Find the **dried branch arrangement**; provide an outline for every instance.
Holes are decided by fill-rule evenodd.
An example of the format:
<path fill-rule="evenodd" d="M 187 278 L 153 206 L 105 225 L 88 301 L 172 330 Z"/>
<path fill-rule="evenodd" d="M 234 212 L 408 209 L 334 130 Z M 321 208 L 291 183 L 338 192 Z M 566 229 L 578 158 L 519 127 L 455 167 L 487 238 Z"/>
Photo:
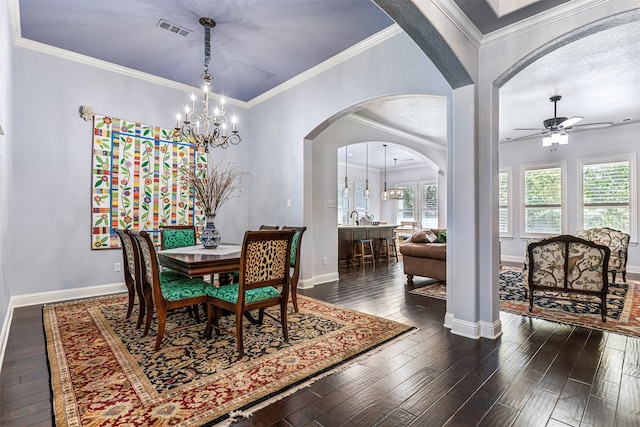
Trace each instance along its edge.
<path fill-rule="evenodd" d="M 241 195 L 242 179 L 249 173 L 244 171 L 235 163 L 223 163 L 222 161 L 209 167 L 205 165 L 195 168 L 184 165 L 181 169 L 182 178 L 186 184 L 190 186 L 198 203 L 206 215 L 212 214 L 216 215 L 221 206 L 230 199 Z"/>

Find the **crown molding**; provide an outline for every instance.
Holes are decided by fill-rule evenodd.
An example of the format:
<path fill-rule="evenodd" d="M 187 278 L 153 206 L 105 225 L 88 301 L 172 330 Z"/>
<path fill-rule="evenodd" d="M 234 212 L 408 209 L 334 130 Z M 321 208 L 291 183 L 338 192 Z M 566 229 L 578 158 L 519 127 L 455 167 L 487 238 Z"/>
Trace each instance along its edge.
<path fill-rule="evenodd" d="M 298 75 L 268 91 L 254 98 L 246 104 L 249 108 L 259 104 L 304 82 L 338 65 L 343 62 L 356 56 L 380 43 L 385 41 L 404 31 L 396 24 L 391 25 L 359 43 L 337 54 L 314 67 Z"/>
<path fill-rule="evenodd" d="M 387 133 L 389 133 L 405 139 L 413 141 L 441 151 L 446 151 L 447 147 L 427 139 L 400 130 L 363 117 L 353 113 L 346 116 L 347 119 L 357 123 L 377 129 Z"/>
<path fill-rule="evenodd" d="M 432 0 L 433 3 L 449 20 L 476 48 L 480 48 L 483 39 L 483 35 L 472 22 L 452 0 Z"/>
<path fill-rule="evenodd" d="M 483 37 L 481 45 L 481 49 L 504 41 L 538 29 L 551 23 L 559 21 L 580 13 L 584 11 L 601 5 L 609 2 L 612 0 L 584 0 L 579 3 L 572 2 L 565 3 L 530 17 L 526 19 L 502 28 L 488 34 Z"/>
<path fill-rule="evenodd" d="M 16 41 L 15 46 L 35 51 L 101 69 L 152 83 L 185 92 L 190 94 L 202 90 L 198 88 L 146 73 L 85 55 L 26 39 L 21 37 Z M 247 103 L 236 99 L 225 96 L 226 103 L 245 108 L 247 108 Z M 220 96 L 219 94 L 214 94 Z"/>
<path fill-rule="evenodd" d="M 610 2 L 612 0 L 583 0 L 577 3 L 572 1 L 552 8 L 523 20 L 487 34 L 483 35 L 466 15 L 461 10 L 453 0 L 431 0 L 436 7 L 455 25 L 470 42 L 480 49 L 502 42 L 506 40 L 540 28 L 549 24 L 583 12 L 587 10 Z"/>

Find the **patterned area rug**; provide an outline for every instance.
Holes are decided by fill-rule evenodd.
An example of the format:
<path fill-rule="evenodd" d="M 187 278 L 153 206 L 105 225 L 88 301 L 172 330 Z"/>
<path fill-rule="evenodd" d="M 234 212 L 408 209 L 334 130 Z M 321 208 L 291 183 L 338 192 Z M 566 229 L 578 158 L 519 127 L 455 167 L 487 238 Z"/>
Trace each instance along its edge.
<path fill-rule="evenodd" d="M 508 312 L 563 323 L 620 333 L 626 335 L 640 337 L 640 284 L 632 281 L 625 283 L 610 284 L 607 299 L 607 313 L 606 322 L 602 322 L 600 314 L 599 298 L 581 297 L 582 301 L 566 298 L 548 298 L 536 293 L 534 300 L 533 312 L 529 312 L 529 302 L 525 299 L 523 282 L 521 270 L 504 269 L 499 275 L 500 291 L 500 310 Z M 446 299 L 446 286 L 442 281 L 434 284 L 414 289 L 409 293 L 441 299 Z"/>
<path fill-rule="evenodd" d="M 204 324 L 198 324 L 183 312 L 171 313 L 167 323 L 167 331 L 161 349 L 153 352 L 155 329 L 146 338 L 135 327 L 136 312 L 126 321 L 126 298 L 122 296 L 97 298 L 45 306 L 43 310 L 56 425 L 129 426 L 169 425 L 192 426 L 228 424 L 237 416 L 247 416 L 260 407 L 345 366 L 344 362 L 352 360 L 414 328 L 390 320 L 335 306 L 299 295 L 300 314 L 289 314 L 289 343 L 283 342 L 281 325 L 266 315 L 263 326 L 245 325 L 245 358 L 239 359 L 236 349 L 236 341 L 232 332 L 207 340 L 203 338 Z M 235 320 L 231 317 L 221 319 L 220 327 L 235 331 Z"/>

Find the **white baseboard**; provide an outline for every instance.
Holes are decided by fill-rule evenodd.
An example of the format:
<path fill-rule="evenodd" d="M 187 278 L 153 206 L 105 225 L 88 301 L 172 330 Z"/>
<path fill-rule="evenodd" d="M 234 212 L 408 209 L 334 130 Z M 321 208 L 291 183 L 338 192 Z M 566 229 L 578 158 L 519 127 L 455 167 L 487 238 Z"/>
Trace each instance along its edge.
<path fill-rule="evenodd" d="M 51 303 L 70 300 L 122 293 L 127 291 L 124 282 L 118 283 L 77 288 L 46 292 L 28 294 L 13 296 L 10 298 L 5 319 L 0 332 L 0 369 L 1 369 L 7 344 L 9 331 L 13 317 L 13 310 L 18 307 Z"/>
<path fill-rule="evenodd" d="M 483 322 L 485 321 L 472 322 L 456 319 L 452 313 L 447 312 L 445 315 L 445 321 L 444 326 L 450 329 L 451 333 L 473 339 L 485 338 L 490 339 L 496 339 L 502 335 L 501 324 L 500 319 L 497 319 L 493 322 Z"/>
<path fill-rule="evenodd" d="M 308 279 L 300 279 L 298 282 L 298 289 L 312 289 L 315 285 L 330 282 L 339 280 L 339 276 L 338 272 L 335 272 L 322 275 L 314 276 Z"/>

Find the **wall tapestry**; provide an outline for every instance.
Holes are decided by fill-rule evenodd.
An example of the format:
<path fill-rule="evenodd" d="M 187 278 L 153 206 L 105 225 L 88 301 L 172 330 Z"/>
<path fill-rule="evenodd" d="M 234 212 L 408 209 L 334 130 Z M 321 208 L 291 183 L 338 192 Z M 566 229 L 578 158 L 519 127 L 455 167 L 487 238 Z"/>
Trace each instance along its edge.
<path fill-rule="evenodd" d="M 114 229 L 119 228 L 144 230 L 150 233 L 155 243 L 159 245 L 159 227 L 163 225 L 178 225 L 195 224 L 198 236 L 204 225 L 205 217 L 196 204 L 188 186 L 182 183 L 180 167 L 184 162 L 193 167 L 197 164 L 206 164 L 206 153 L 192 145 L 172 140 L 172 130 L 95 114 L 94 119 L 92 170 L 92 249 L 120 248 L 119 239 Z"/>

